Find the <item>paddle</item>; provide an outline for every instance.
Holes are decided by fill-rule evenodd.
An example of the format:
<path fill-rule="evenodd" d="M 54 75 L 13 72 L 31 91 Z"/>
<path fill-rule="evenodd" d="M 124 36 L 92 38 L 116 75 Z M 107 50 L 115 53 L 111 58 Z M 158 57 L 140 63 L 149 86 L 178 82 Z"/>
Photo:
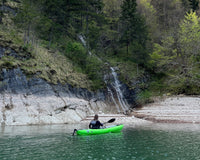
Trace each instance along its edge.
<path fill-rule="evenodd" d="M 108 121 L 102 124 L 111 123 L 115 121 L 115 118 L 113 118 Z"/>
<path fill-rule="evenodd" d="M 74 136 L 76 131 L 78 130 L 76 129 L 74 129 L 72 136 Z"/>

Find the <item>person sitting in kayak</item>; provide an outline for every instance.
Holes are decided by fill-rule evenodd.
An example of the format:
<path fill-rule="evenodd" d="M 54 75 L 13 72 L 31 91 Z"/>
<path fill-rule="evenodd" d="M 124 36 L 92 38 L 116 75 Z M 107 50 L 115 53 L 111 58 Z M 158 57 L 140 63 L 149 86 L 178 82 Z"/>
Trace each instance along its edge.
<path fill-rule="evenodd" d="M 96 114 L 95 113 L 94 119 L 90 122 L 89 127 L 91 129 L 99 129 L 101 125 L 102 127 L 103 125 L 98 119 L 98 115 Z"/>

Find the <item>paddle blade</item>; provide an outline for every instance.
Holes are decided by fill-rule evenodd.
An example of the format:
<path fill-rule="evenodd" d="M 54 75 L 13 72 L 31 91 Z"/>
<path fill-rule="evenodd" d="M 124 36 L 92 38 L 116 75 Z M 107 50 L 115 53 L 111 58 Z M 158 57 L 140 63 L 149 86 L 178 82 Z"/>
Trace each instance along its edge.
<path fill-rule="evenodd" d="M 115 118 L 113 118 L 111 119 L 106 123 L 111 123 L 115 121 Z"/>

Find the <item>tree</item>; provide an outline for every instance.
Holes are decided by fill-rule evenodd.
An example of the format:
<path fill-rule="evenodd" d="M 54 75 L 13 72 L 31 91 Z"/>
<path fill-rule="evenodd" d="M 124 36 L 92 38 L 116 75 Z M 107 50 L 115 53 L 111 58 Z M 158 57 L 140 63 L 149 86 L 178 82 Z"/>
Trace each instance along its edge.
<path fill-rule="evenodd" d="M 121 20 L 122 24 L 121 29 L 121 34 L 122 32 L 121 39 L 122 43 L 126 45 L 126 51 L 127 55 L 131 52 L 133 61 L 137 62 L 139 64 L 144 65 L 146 61 L 148 56 L 146 50 L 146 42 L 148 38 L 148 34 L 147 29 L 145 25 L 144 20 L 137 12 L 136 7 L 137 7 L 136 0 L 124 0 L 121 8 L 122 9 L 121 14 Z M 128 50 L 131 44 L 131 51 Z"/>
<path fill-rule="evenodd" d="M 102 12 L 103 10 L 103 15 L 105 20 L 100 31 L 99 40 L 99 48 L 98 46 L 99 51 L 100 51 L 107 54 L 110 53 L 116 53 L 116 51 L 118 48 L 119 30 L 119 19 L 121 11 L 121 0 L 103 0 L 104 5 Z"/>
<path fill-rule="evenodd" d="M 155 8 L 151 3 L 151 0 L 137 0 L 138 7 L 136 8 L 138 8 L 138 12 L 145 17 L 145 24 L 147 25 L 150 36 L 151 37 L 153 41 L 159 41 L 159 40 L 161 36 L 161 32 L 159 31 L 158 18 L 157 12 Z"/>
<path fill-rule="evenodd" d="M 161 44 L 155 43 L 154 42 L 154 47 L 153 51 L 150 55 L 151 58 L 150 63 L 152 66 L 156 66 L 154 71 L 156 71 L 158 73 L 166 73 L 171 70 L 174 69 L 174 65 L 176 64 L 177 52 L 176 54 L 177 50 L 174 45 L 175 41 L 174 38 L 171 36 L 170 36 L 165 39 L 161 41 Z"/>
<path fill-rule="evenodd" d="M 199 0 L 188 0 L 190 4 L 190 8 L 191 7 L 193 11 L 195 11 L 199 9 Z"/>
<path fill-rule="evenodd" d="M 121 16 L 122 26 L 122 35 L 123 33 L 122 37 L 123 41 L 126 43 L 127 51 L 127 55 L 129 51 L 129 46 L 131 42 L 135 37 L 136 39 L 135 30 L 135 26 L 134 22 L 135 23 L 137 18 L 136 17 L 136 7 L 137 5 L 135 0 L 126 0 L 128 1 L 123 1 L 122 8 L 121 6 L 122 10 Z"/>
<path fill-rule="evenodd" d="M 24 29 L 24 44 L 26 44 L 30 42 L 31 31 L 33 31 L 35 26 L 37 17 L 39 16 L 36 10 L 35 11 L 35 6 L 32 0 L 22 0 L 22 5 L 20 9 L 19 8 L 19 12 L 15 18 L 15 22 L 20 28 Z"/>
<path fill-rule="evenodd" d="M 151 3 L 156 10 L 157 14 L 156 14 L 158 18 L 158 22 L 160 31 L 166 33 L 175 28 L 178 28 L 178 25 L 176 24 L 179 24 L 180 20 L 184 18 L 184 16 L 185 12 L 183 7 L 182 4 L 181 0 L 161 0 L 163 1 L 157 0 L 151 0 Z"/>
<path fill-rule="evenodd" d="M 22 0 L 21 7 L 15 19 L 16 24 L 20 27 L 24 29 L 25 33 L 25 43 L 28 43 L 30 38 L 30 32 L 34 30 L 38 37 L 50 42 L 48 46 L 50 46 L 53 41 L 57 41 L 65 36 L 68 36 L 74 39 L 78 36 L 74 33 L 82 31 L 88 34 L 87 37 L 93 37 L 93 33 L 94 27 L 98 28 L 101 24 L 102 20 L 102 12 L 101 12 L 103 5 L 102 0 L 84 0 L 80 1 L 74 0 L 58 0 L 60 1 L 54 0 L 49 1 L 47 0 L 35 0 L 33 4 L 33 0 Z"/>
<path fill-rule="evenodd" d="M 91 48 L 92 49 L 96 49 L 98 45 L 99 41 L 100 34 L 103 28 L 103 24 L 105 24 L 105 22 L 102 10 L 103 8 L 103 1 L 101 0 L 86 0 L 87 4 L 86 2 L 85 23 L 85 29 L 84 29 L 86 34 L 87 40 L 89 43 L 88 49 L 90 46 Z"/>
<path fill-rule="evenodd" d="M 200 41 L 200 19 L 196 14 L 195 12 L 189 12 L 191 13 L 187 13 L 184 20 L 182 21 L 180 25 L 179 38 L 179 42 L 182 53 L 181 56 L 185 63 L 186 63 L 187 60 L 189 60 L 189 57 L 192 57 L 196 59 L 200 56 L 200 45 L 199 47 Z"/>
<path fill-rule="evenodd" d="M 191 12 L 186 14 L 185 19 L 180 23 L 179 27 L 179 31 L 176 37 L 169 36 L 162 40 L 161 45 L 159 44 L 155 44 L 155 48 L 153 54 L 154 57 L 160 57 L 161 55 L 166 56 L 176 56 L 176 61 L 178 62 L 178 66 L 181 66 L 182 68 L 181 72 L 185 72 L 186 73 L 187 71 L 195 61 L 197 62 L 200 56 L 200 45 L 199 47 L 200 41 L 200 19 L 196 14 L 195 12 Z M 161 63 L 163 62 L 159 62 L 157 63 Z M 158 56 L 155 55 L 160 55 Z"/>
<path fill-rule="evenodd" d="M 176 36 L 169 36 L 162 40 L 161 44 L 155 44 L 154 51 L 151 55 L 152 62 L 156 66 L 157 72 L 163 72 L 168 75 L 169 75 L 170 79 L 169 81 L 171 86 L 176 86 L 175 88 L 181 92 L 189 93 L 192 92 L 197 92 L 196 89 L 200 87 L 200 74 L 199 70 L 200 66 L 199 62 L 200 58 L 200 19 L 195 12 L 191 11 L 191 12 L 187 13 L 185 17 L 181 22 L 179 26 L 179 31 Z"/>

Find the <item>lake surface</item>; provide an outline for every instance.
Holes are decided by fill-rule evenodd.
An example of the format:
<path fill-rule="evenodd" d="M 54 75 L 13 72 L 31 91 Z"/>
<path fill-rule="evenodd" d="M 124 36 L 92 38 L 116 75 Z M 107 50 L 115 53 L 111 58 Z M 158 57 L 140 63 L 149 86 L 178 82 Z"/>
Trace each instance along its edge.
<path fill-rule="evenodd" d="M 86 127 L 82 125 L 64 125 L 28 126 L 0 127 L 0 159 L 3 160 L 76 160 L 86 160 L 90 159 L 95 160 L 135 160 L 165 160 L 163 159 L 172 160 L 196 160 L 200 159 L 200 125 L 192 124 L 151 124 L 153 125 L 141 126 L 125 126 L 122 132 L 102 135 L 84 136 L 72 136 L 73 128 Z"/>

